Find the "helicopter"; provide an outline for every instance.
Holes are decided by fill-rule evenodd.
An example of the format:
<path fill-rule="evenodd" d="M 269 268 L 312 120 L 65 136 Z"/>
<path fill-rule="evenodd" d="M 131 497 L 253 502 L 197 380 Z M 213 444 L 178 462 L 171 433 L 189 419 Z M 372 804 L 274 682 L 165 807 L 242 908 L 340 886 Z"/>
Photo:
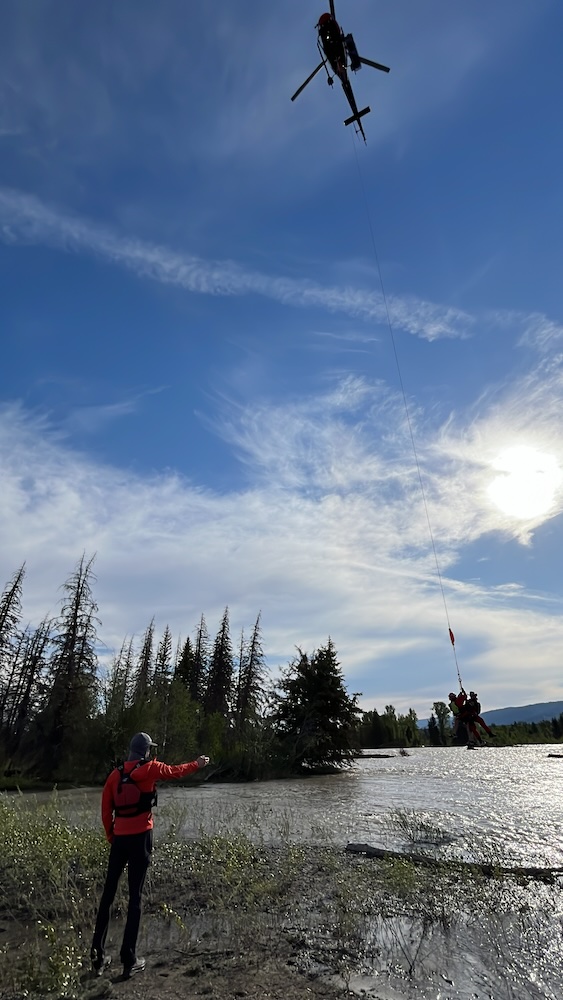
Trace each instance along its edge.
<path fill-rule="evenodd" d="M 352 34 L 345 34 L 336 20 L 334 0 L 330 0 L 330 13 L 323 13 L 315 27 L 318 33 L 317 46 L 322 60 L 291 98 L 293 102 L 322 68 L 326 69 L 328 85 L 332 86 L 334 81 L 327 66 L 327 62 L 333 72 L 339 79 L 353 114 L 344 121 L 345 126 L 355 122 L 356 132 L 361 134 L 366 143 L 366 138 L 361 120 L 371 109 L 367 106 L 359 112 L 347 71 L 349 65 L 351 72 L 357 72 L 363 64 L 387 73 L 390 68 L 377 62 L 361 57 L 358 53 Z"/>

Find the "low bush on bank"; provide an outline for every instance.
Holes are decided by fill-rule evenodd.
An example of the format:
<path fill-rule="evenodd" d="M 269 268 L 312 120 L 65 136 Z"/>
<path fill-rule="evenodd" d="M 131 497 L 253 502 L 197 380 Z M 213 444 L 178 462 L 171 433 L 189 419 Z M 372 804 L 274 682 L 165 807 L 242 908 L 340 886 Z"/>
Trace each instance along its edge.
<path fill-rule="evenodd" d="M 105 838 L 96 830 L 71 825 L 60 810 L 56 793 L 45 803 L 32 805 L 22 797 L 0 795 L 0 881 L 3 887 L 0 910 L 13 917 L 28 920 L 74 919 L 84 912 L 84 902 L 97 894 L 104 878 L 106 861 Z"/>

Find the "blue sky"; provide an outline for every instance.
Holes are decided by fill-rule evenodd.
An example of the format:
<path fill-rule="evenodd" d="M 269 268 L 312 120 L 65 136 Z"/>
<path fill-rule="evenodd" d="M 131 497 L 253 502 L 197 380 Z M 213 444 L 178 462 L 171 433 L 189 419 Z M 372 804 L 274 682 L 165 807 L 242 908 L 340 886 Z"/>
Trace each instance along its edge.
<path fill-rule="evenodd" d="M 293 105 L 289 97 L 317 63 L 314 26 L 324 7 L 309 0 L 225 0 L 191 6 L 180 0 L 102 0 L 79 8 L 73 0 L 9 0 L 0 11 L 0 463 L 0 582 L 26 560 L 24 615 L 33 622 L 56 609 L 60 589 L 82 553 L 94 554 L 104 655 L 155 620 L 185 638 L 204 612 L 212 636 L 228 604 L 234 638 L 262 612 L 265 650 L 273 672 L 300 647 L 311 650 L 332 635 L 350 691 L 362 691 L 362 707 L 414 707 L 422 716 L 457 683 L 448 619 L 465 685 L 478 688 L 485 709 L 561 698 L 563 456 L 562 415 L 563 105 L 563 10 L 557 0 L 505 0 L 467 5 L 436 0 L 341 0 L 335 13 L 363 55 L 392 66 L 388 77 L 364 67 L 352 80 L 359 106 L 369 105 L 366 147 L 344 123 L 345 96 L 319 74 Z M 383 301 L 374 246 L 387 296 Z"/>

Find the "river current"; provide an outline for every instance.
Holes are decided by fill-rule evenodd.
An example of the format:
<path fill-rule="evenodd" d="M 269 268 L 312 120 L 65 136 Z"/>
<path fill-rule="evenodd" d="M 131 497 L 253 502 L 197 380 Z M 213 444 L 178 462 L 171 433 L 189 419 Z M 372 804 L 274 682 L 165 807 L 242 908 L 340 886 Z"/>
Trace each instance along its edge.
<path fill-rule="evenodd" d="M 202 835 L 243 833 L 252 839 L 268 843 L 287 841 L 344 845 L 350 841 L 399 850 L 413 844 L 437 848 L 445 855 L 467 859 L 478 856 L 485 861 L 489 853 L 520 866 L 563 867 L 563 758 L 548 756 L 563 753 L 562 745 L 488 747 L 469 751 L 463 747 L 409 749 L 404 757 L 397 751 L 365 751 L 366 757 L 338 775 L 248 783 L 225 783 L 208 780 L 194 786 L 180 787 L 174 783 L 161 784 L 155 824 L 156 833 L 173 824 L 179 836 L 191 839 Z M 59 792 L 60 806 L 71 815 L 81 813 L 95 818 L 99 808 L 100 789 L 77 789 Z M 370 753 L 389 753 L 389 757 L 369 758 Z M 47 798 L 49 793 L 38 793 L 37 799 Z"/>
<path fill-rule="evenodd" d="M 410 749 L 407 757 L 390 750 L 391 756 L 359 759 L 349 771 L 332 776 L 239 785 L 210 783 L 185 791 L 168 785 L 162 794 L 163 813 L 174 816 L 179 836 L 239 831 L 265 842 L 291 841 L 343 845 L 352 842 L 458 860 L 477 860 L 518 867 L 563 867 L 563 758 L 548 756 L 562 752 L 561 746 L 491 747 L 470 751 L 460 747 Z M 560 884 L 494 882 L 475 899 L 453 889 L 454 903 L 462 915 L 460 923 L 449 929 L 426 925 L 423 915 L 403 921 L 402 916 L 367 922 L 363 929 L 364 975 L 357 970 L 348 983 L 357 995 L 392 1000 L 563 1000 L 562 906 Z M 412 973 L 405 974 L 410 960 L 416 955 Z M 382 941 L 387 958 L 381 961 Z"/>
<path fill-rule="evenodd" d="M 391 751 L 393 757 L 357 760 L 353 768 L 340 774 L 296 780 L 227 784 L 209 782 L 188 791 L 168 785 L 159 794 L 166 813 L 178 808 L 177 831 L 182 836 L 239 831 L 267 842 L 290 840 L 323 843 L 365 842 L 390 849 L 404 849 L 407 843 L 440 847 L 449 854 L 466 858 L 493 853 L 519 865 L 563 867 L 563 759 L 548 756 L 562 751 L 562 746 L 489 747 L 470 751 L 462 747 L 410 749 L 405 757 Z"/>
<path fill-rule="evenodd" d="M 563 868 L 563 767 L 562 746 L 543 746 L 489 747 L 472 751 L 458 747 L 409 749 L 407 757 L 391 750 L 388 757 L 363 758 L 341 774 L 303 779 L 235 784 L 207 781 L 189 788 L 166 783 L 160 787 L 155 826 L 157 839 L 172 827 L 180 838 L 243 833 L 256 842 L 326 844 L 342 848 L 350 841 L 445 859 L 479 860 L 505 866 Z M 475 899 L 461 885 L 459 900 L 453 887 L 453 901 L 463 918 L 449 928 L 426 924 L 422 914 L 373 917 L 361 929 L 365 971 L 357 968 L 348 985 L 359 995 L 387 1000 L 563 1000 L 563 923 L 562 878 L 551 885 L 526 881 L 493 882 Z M 72 817 L 99 823 L 100 789 L 60 792 L 59 806 Z M 331 933 L 329 925 L 317 929 L 321 937 Z M 408 972 L 409 960 L 415 954 L 417 966 Z"/>

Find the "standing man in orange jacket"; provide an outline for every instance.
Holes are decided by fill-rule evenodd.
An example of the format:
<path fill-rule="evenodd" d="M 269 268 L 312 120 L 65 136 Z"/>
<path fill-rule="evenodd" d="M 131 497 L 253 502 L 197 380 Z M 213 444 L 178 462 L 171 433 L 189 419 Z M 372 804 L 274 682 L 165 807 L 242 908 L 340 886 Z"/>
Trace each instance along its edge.
<path fill-rule="evenodd" d="M 151 749 L 157 746 L 146 733 L 140 732 L 133 737 L 130 744 L 128 760 L 110 773 L 104 785 L 101 809 L 106 836 L 111 845 L 106 881 L 99 907 L 91 949 L 92 968 L 99 977 L 112 959 L 104 954 L 111 909 L 120 878 L 127 864 L 128 870 L 129 904 L 120 955 L 125 980 L 145 969 L 145 959 L 137 957 L 136 946 L 141 914 L 141 896 L 153 846 L 153 823 L 152 808 L 156 803 L 156 782 L 177 779 L 206 766 L 210 758 L 202 755 L 192 762 L 169 766 L 151 757 Z"/>

